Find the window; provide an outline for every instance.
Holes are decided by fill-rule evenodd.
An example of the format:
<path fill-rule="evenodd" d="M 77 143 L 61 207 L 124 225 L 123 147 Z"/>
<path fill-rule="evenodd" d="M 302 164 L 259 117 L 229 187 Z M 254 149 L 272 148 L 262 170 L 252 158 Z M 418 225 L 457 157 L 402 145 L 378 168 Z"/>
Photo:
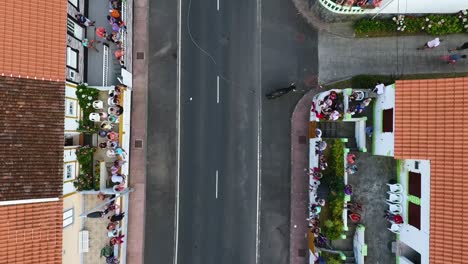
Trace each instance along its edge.
<path fill-rule="evenodd" d="M 421 198 L 421 175 L 420 173 L 410 172 L 409 173 L 408 178 L 409 176 L 408 182 L 409 186 L 408 191 L 409 195 L 415 196 L 416 197 Z"/>
<path fill-rule="evenodd" d="M 65 103 L 65 115 L 66 117 L 77 118 L 77 101 L 73 99 L 66 98 Z"/>
<path fill-rule="evenodd" d="M 64 181 L 73 180 L 75 177 L 76 170 L 75 165 L 76 165 L 75 162 L 70 162 L 72 163 L 66 163 L 64 167 Z"/>
<path fill-rule="evenodd" d="M 79 5 L 78 0 L 69 0 L 67 1 L 77 9 L 79 8 Z"/>
<path fill-rule="evenodd" d="M 74 220 L 73 218 L 74 214 L 74 210 L 72 207 L 71 209 L 65 210 L 63 213 L 63 228 L 64 228 L 73 224 Z"/>
<path fill-rule="evenodd" d="M 76 38 L 80 40 L 84 39 L 83 38 L 83 28 L 72 20 L 73 19 L 69 18 L 67 20 L 67 32 L 72 35 Z"/>
<path fill-rule="evenodd" d="M 420 229 L 421 219 L 421 210 L 420 205 L 410 202 L 408 204 L 408 223 L 418 229 Z"/>
<path fill-rule="evenodd" d="M 393 132 L 393 108 L 389 109 L 387 109 L 383 110 L 383 132 Z"/>
<path fill-rule="evenodd" d="M 68 66 L 76 70 L 78 69 L 78 52 L 70 47 L 67 47 L 67 66 Z"/>

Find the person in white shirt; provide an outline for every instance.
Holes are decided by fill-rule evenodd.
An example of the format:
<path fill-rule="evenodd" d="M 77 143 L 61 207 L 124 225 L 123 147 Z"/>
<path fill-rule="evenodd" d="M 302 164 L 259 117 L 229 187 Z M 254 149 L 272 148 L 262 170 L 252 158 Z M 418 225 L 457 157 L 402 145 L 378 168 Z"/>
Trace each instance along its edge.
<path fill-rule="evenodd" d="M 425 49 L 430 48 L 430 49 L 438 47 L 442 41 L 442 40 L 438 38 L 434 38 L 436 39 L 431 40 L 426 43 L 425 44 L 423 47 L 417 49 L 421 49 L 421 50 Z"/>
<path fill-rule="evenodd" d="M 379 82 L 372 91 L 373 92 L 379 95 L 383 94 L 384 93 L 384 89 L 385 85 L 384 84 Z"/>
<path fill-rule="evenodd" d="M 124 182 L 125 178 L 123 175 L 117 174 L 113 174 L 111 177 L 111 181 L 114 183 L 119 183 L 119 184 L 123 182 Z"/>

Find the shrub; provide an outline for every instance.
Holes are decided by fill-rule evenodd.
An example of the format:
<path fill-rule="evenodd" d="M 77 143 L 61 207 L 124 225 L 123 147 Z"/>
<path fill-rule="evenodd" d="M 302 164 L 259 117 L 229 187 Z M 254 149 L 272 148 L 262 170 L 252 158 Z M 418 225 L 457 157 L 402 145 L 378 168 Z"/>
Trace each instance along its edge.
<path fill-rule="evenodd" d="M 328 186 L 330 192 L 327 198 L 327 204 L 328 210 L 325 211 L 329 213 L 324 217 L 327 219 L 321 227 L 322 229 L 322 233 L 327 237 L 332 240 L 338 239 L 343 231 L 343 224 L 342 215 L 344 204 L 344 144 L 339 139 L 327 141 L 328 147 L 324 154 L 328 163 L 327 169 L 323 171 L 323 177 L 320 183 Z"/>
<path fill-rule="evenodd" d="M 93 155 L 96 149 L 93 147 L 88 146 L 85 146 L 77 148 L 76 153 L 77 159 L 80 165 L 80 171 L 78 176 L 73 183 L 75 187 L 78 191 L 87 190 L 98 190 L 100 181 L 99 176 L 99 170 L 96 171 L 96 169 L 93 165 Z"/>
<path fill-rule="evenodd" d="M 76 95 L 78 99 L 79 104 L 83 112 L 82 120 L 80 120 L 79 124 L 78 131 L 89 134 L 96 133 L 97 131 L 94 122 L 90 121 L 89 118 L 90 113 L 94 112 L 94 109 L 92 105 L 93 102 L 98 99 L 99 91 L 98 89 L 87 87 L 87 84 L 79 84 L 76 89 Z"/>
<path fill-rule="evenodd" d="M 99 90 L 92 88 L 89 87 L 85 84 L 79 84 L 76 89 L 76 95 L 78 99 L 80 107 L 84 110 L 87 109 L 92 109 L 92 103 L 96 100 L 98 99 Z"/>
<path fill-rule="evenodd" d="M 398 32 L 409 35 L 416 34 L 444 35 L 468 32 L 468 13 L 466 9 L 456 14 L 432 15 L 424 17 L 416 17 L 399 15 L 394 17 L 391 19 L 376 19 L 372 20 L 367 18 L 356 21 L 354 25 L 354 30 L 357 37 L 368 37 L 391 36 Z"/>
<path fill-rule="evenodd" d="M 338 254 L 334 254 L 322 251 L 321 253 L 320 251 L 320 256 L 325 259 L 327 264 L 342 264 L 343 262 Z"/>
<path fill-rule="evenodd" d="M 76 152 L 77 159 L 82 169 L 85 173 L 91 173 L 93 169 L 92 165 L 93 159 L 93 155 L 96 149 L 87 145 L 77 148 L 75 154 Z"/>

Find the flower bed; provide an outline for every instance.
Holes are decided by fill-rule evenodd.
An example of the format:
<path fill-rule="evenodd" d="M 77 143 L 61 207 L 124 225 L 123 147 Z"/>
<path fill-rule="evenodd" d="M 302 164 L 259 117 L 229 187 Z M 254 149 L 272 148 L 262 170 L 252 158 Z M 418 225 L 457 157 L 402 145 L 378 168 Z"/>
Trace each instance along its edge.
<path fill-rule="evenodd" d="M 99 174 L 95 174 L 95 169 L 93 165 L 93 155 L 96 149 L 93 147 L 88 146 L 84 146 L 76 149 L 76 155 L 80 166 L 79 175 L 75 180 L 73 184 L 78 191 L 89 190 L 93 190 L 91 189 L 98 190 L 99 188 Z"/>
<path fill-rule="evenodd" d="M 92 105 L 94 101 L 98 99 L 99 90 L 89 87 L 85 84 L 81 84 L 77 86 L 76 93 L 80 107 L 83 112 L 82 120 L 79 121 L 79 126 L 77 130 L 86 134 L 92 134 L 97 132 L 97 128 L 95 126 L 94 122 L 90 121 L 89 118 L 90 113 L 95 111 Z"/>
<path fill-rule="evenodd" d="M 328 147 L 324 153 L 326 159 L 328 163 L 328 168 L 323 171 L 323 177 L 321 180 L 321 184 L 328 186 L 330 192 L 327 198 L 327 202 L 326 209 L 321 215 L 325 221 L 321 222 L 322 233 L 328 238 L 332 240 L 338 239 L 342 233 L 344 224 L 342 216 L 344 205 L 344 144 L 338 139 L 333 140 L 327 140 Z"/>
<path fill-rule="evenodd" d="M 354 25 L 354 29 L 356 37 L 376 37 L 393 36 L 397 34 L 397 33 L 407 35 L 427 34 L 432 35 L 442 35 L 468 32 L 468 10 L 463 10 L 456 14 L 448 15 L 431 15 L 422 17 L 406 16 L 402 15 L 396 16 L 391 19 L 362 19 L 357 21 Z"/>

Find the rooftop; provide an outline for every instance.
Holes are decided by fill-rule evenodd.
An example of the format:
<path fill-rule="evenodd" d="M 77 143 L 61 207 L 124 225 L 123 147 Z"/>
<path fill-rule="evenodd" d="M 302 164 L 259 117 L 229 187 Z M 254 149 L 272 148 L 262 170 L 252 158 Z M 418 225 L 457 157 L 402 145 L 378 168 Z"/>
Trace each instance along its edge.
<path fill-rule="evenodd" d="M 65 81 L 66 50 L 62 47 L 66 47 L 66 38 L 67 1 L 59 0 L 48 0 L 46 5 L 39 1 L 29 0 L 22 1 L 14 0 L 1 0 L 0 5 L 0 48 L 0 75 L 5 76 L 21 77 Z M 41 22 L 38 16 L 45 20 Z"/>
<path fill-rule="evenodd" d="M 37 263 L 58 264 L 62 264 L 62 228 L 63 230 L 62 199 L 54 202 L 13 205 L 7 206 L 0 206 L 0 246 L 2 249 L 0 252 L 0 264 L 21 263 Z"/>
<path fill-rule="evenodd" d="M 64 116 L 64 83 L 52 81 L 46 81 L 21 78 L 0 77 L 0 113 L 2 113 L 2 121 L 0 125 L 0 158 L 1 162 L 0 171 L 0 201 L 45 198 L 55 198 L 62 195 L 63 175 Z"/>
<path fill-rule="evenodd" d="M 430 222 L 430 263 L 464 263 L 468 253 L 462 247 L 468 243 L 468 233 L 463 231 L 468 215 L 468 207 L 465 193 L 468 188 L 468 176 L 466 172 L 468 168 L 468 109 L 465 104 L 468 100 L 468 78 L 450 78 L 446 79 L 410 80 L 396 82 L 395 97 L 395 159 L 415 159 L 430 160 L 431 174 L 430 209 L 431 213 Z"/>

